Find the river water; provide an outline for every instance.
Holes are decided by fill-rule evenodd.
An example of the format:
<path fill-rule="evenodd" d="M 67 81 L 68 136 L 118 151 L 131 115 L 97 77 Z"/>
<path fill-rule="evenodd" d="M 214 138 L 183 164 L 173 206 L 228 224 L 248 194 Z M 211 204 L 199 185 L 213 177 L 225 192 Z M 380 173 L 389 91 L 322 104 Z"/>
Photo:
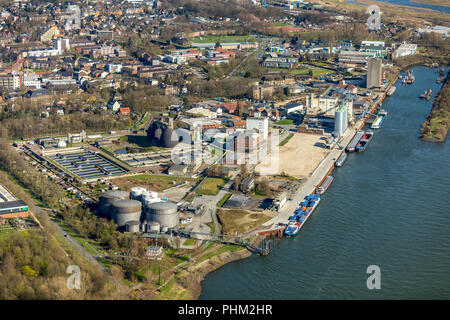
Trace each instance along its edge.
<path fill-rule="evenodd" d="M 438 5 L 429 4 L 427 3 L 413 2 L 410 0 L 376 0 L 382 2 L 386 2 L 397 5 L 401 5 L 419 9 L 422 8 L 426 9 L 430 9 L 447 13 L 450 13 L 450 6 Z M 356 4 L 365 5 L 363 6 L 368 6 L 368 4 L 360 2 L 356 0 L 348 0 L 345 2 Z M 426 2 L 426 0 L 422 1 Z"/>
<path fill-rule="evenodd" d="M 268 257 L 253 256 L 247 259 L 231 263 L 208 275 L 202 283 L 201 299 L 429 299 L 450 298 L 450 143 L 427 143 L 418 139 L 420 126 L 431 109 L 432 102 L 418 99 L 419 94 L 431 87 L 433 91 L 433 98 L 440 86 L 434 82 L 438 76 L 438 70 L 420 66 L 413 68 L 416 81 L 411 85 L 403 85 L 398 81 L 396 93 L 384 101 L 383 106 L 388 112 L 387 117 L 365 152 L 350 154 L 343 167 L 332 171 L 335 178 L 318 207 L 297 236 L 293 238 L 283 238 Z M 367 290 L 367 268 L 371 265 L 378 265 L 381 271 L 381 290 Z"/>

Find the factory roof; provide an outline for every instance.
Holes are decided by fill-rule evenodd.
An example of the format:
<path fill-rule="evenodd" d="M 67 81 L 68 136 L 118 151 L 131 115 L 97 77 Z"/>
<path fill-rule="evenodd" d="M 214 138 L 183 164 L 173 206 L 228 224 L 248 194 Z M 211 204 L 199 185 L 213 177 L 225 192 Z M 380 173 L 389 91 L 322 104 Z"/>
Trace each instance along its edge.
<path fill-rule="evenodd" d="M 27 206 L 27 204 L 22 200 L 15 200 L 17 201 L 0 202 L 0 210 L 5 209 L 15 208 Z"/>

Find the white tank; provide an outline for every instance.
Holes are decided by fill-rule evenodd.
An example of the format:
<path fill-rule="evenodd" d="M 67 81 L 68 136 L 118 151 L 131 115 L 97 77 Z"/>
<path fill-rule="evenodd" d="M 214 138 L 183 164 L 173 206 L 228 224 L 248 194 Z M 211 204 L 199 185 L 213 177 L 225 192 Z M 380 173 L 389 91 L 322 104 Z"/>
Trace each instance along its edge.
<path fill-rule="evenodd" d="M 155 199 L 159 198 L 158 195 L 158 193 L 154 191 L 150 191 L 151 197 Z"/>
<path fill-rule="evenodd" d="M 160 224 L 157 222 L 151 222 L 147 223 L 147 232 L 152 232 L 159 233 L 160 231 Z"/>
<path fill-rule="evenodd" d="M 67 147 L 67 143 L 65 141 L 61 140 L 60 140 L 57 145 L 58 148 L 63 148 Z"/>
<path fill-rule="evenodd" d="M 139 187 L 133 187 L 131 190 L 130 195 L 132 200 L 136 200 L 140 198 L 143 192 L 143 188 Z"/>
<path fill-rule="evenodd" d="M 161 202 L 161 199 L 157 198 L 152 198 L 148 196 L 143 199 L 143 201 L 144 207 L 148 207 L 151 204 L 157 202 Z"/>

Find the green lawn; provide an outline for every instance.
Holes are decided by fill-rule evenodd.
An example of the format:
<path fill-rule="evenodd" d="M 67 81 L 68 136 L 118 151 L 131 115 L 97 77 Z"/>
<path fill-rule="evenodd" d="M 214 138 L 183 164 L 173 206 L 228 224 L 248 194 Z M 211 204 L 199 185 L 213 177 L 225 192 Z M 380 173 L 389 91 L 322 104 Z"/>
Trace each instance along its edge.
<path fill-rule="evenodd" d="M 222 207 L 225 202 L 231 197 L 231 193 L 227 193 L 227 194 L 223 196 L 221 200 L 217 203 L 217 207 L 220 207 L 218 208 Z"/>
<path fill-rule="evenodd" d="M 243 35 L 231 35 L 227 36 L 223 35 L 208 35 L 206 36 L 202 36 L 196 37 L 191 40 L 191 42 L 196 43 L 207 43 L 214 42 L 214 43 L 218 42 L 222 43 L 233 42 L 255 42 L 256 38 L 252 36 L 248 35 L 247 36 Z"/>
<path fill-rule="evenodd" d="M 293 137 L 293 133 L 292 133 L 288 135 L 289 136 L 285 138 L 279 145 L 279 146 L 283 146 Z"/>
<path fill-rule="evenodd" d="M 142 186 L 155 191 L 159 192 L 172 187 L 186 181 L 191 182 L 197 179 L 191 178 L 181 177 L 177 177 L 166 175 L 154 175 L 142 174 L 140 175 L 131 176 L 115 179 L 114 181 L 117 186 L 123 190 L 129 190 L 139 182 L 143 184 Z M 175 180 L 175 184 L 171 183 Z"/>
<path fill-rule="evenodd" d="M 275 124 L 282 125 L 290 125 L 294 123 L 294 120 L 290 119 L 284 119 L 282 120 L 281 120 L 275 123 Z"/>
<path fill-rule="evenodd" d="M 196 193 L 200 195 L 216 195 L 219 191 L 222 186 L 226 184 L 226 180 L 222 178 L 217 178 L 207 177 L 200 186 L 196 189 Z"/>
<path fill-rule="evenodd" d="M 187 239 L 186 241 L 185 239 L 184 245 L 189 246 L 193 245 L 197 242 L 196 241 L 195 239 Z"/>

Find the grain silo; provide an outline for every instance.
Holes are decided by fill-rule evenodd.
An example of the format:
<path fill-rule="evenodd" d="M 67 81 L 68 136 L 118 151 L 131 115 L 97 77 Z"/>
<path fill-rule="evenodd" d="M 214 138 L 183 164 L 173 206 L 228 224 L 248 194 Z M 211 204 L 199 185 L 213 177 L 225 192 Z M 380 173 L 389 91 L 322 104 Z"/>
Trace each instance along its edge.
<path fill-rule="evenodd" d="M 129 199 L 129 195 L 127 192 L 118 190 L 111 190 L 103 193 L 100 198 L 99 204 L 99 208 L 101 215 L 108 217 L 112 216 L 111 215 L 111 204 L 115 202 L 116 201 Z"/>
<path fill-rule="evenodd" d="M 179 216 L 177 210 L 177 206 L 175 203 L 167 202 L 157 202 L 149 204 L 147 214 L 147 222 L 158 222 L 162 228 L 172 228 L 179 224 Z"/>
<path fill-rule="evenodd" d="M 134 221 L 139 222 L 141 216 L 142 206 L 141 202 L 134 200 L 121 200 L 115 202 L 111 205 L 112 211 L 112 218 L 119 227 L 124 227 L 127 222 Z"/>

